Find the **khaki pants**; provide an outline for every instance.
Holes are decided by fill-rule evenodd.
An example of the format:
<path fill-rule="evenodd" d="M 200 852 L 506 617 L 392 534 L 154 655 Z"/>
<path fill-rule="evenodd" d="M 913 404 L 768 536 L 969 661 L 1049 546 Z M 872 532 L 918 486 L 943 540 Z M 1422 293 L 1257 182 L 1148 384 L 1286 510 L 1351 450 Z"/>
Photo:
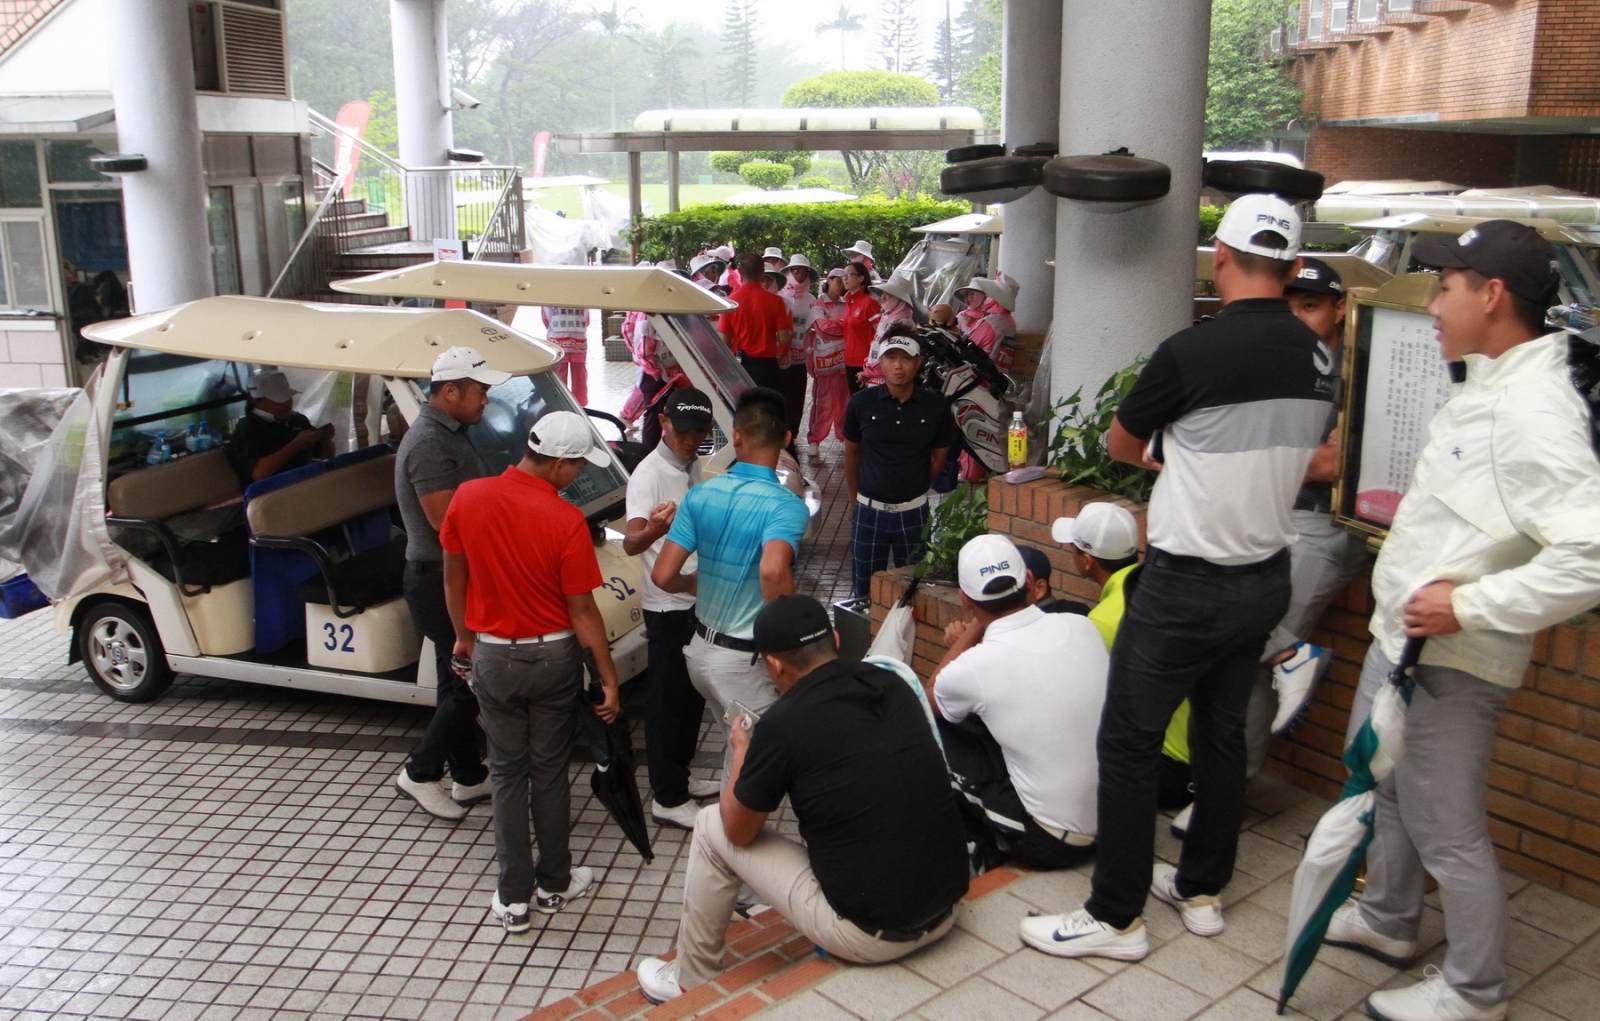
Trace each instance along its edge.
<path fill-rule="evenodd" d="M 876 939 L 837 914 L 828 903 L 812 871 L 805 848 L 767 828 L 747 847 L 735 847 L 725 835 L 718 805 L 713 804 L 701 810 L 697 816 L 685 879 L 684 905 L 677 942 L 678 979 L 684 990 L 703 984 L 721 971 L 724 938 L 742 880 L 797 930 L 833 956 L 861 965 L 890 962 L 942 937 L 954 924 L 955 913 L 915 942 L 893 942 Z"/>

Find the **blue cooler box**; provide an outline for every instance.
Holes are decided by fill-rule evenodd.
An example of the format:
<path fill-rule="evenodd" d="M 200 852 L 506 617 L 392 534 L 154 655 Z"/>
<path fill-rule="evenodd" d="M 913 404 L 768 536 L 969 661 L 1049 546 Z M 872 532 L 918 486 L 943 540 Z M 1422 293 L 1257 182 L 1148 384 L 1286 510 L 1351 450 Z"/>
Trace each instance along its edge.
<path fill-rule="evenodd" d="M 48 605 L 48 600 L 26 574 L 21 574 L 0 583 L 0 618 L 14 619 Z"/>

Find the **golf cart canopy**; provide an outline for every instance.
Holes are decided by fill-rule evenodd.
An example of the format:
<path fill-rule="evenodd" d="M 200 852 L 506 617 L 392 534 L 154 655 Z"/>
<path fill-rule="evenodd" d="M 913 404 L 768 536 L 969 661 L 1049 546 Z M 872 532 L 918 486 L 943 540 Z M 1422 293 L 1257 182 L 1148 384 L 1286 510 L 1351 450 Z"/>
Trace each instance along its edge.
<path fill-rule="evenodd" d="M 1350 224 L 1351 228 L 1366 231 L 1388 230 L 1421 233 L 1441 233 L 1458 235 L 1491 217 L 1440 215 L 1415 212 L 1366 220 Z M 1553 219 L 1516 217 L 1492 217 L 1496 219 L 1509 219 L 1535 228 L 1543 238 L 1553 243 L 1592 246 L 1597 243 L 1593 238 Z"/>
<path fill-rule="evenodd" d="M 334 290 L 348 293 L 424 299 L 446 298 L 476 302 L 561 307 L 616 309 L 668 315 L 718 315 L 737 306 L 671 272 L 653 267 L 577 267 L 457 261 L 437 261 L 332 283 Z"/>
<path fill-rule="evenodd" d="M 240 296 L 216 296 L 129 318 L 103 321 L 83 328 L 85 337 L 110 345 L 198 358 L 393 377 L 427 378 L 438 355 L 454 345 L 477 348 L 492 368 L 516 375 L 538 374 L 554 366 L 563 355 L 555 346 L 511 330 L 492 318 L 466 309 L 411 309 L 301 302 Z"/>

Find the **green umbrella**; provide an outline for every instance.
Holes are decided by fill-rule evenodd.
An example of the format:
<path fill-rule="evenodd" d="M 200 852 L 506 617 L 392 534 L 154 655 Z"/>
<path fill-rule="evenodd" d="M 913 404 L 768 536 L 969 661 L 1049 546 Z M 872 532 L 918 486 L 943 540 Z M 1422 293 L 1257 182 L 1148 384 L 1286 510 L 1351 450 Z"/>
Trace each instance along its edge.
<path fill-rule="evenodd" d="M 1291 901 L 1284 977 L 1275 1012 L 1284 1014 L 1288 1000 L 1311 965 L 1325 937 L 1332 915 L 1351 895 L 1374 830 L 1375 788 L 1392 770 L 1404 753 L 1404 711 L 1410 702 L 1414 683 L 1412 675 L 1425 639 L 1408 638 L 1399 662 L 1390 673 L 1389 682 L 1374 699 L 1372 709 L 1342 758 L 1350 773 L 1339 802 L 1324 815 L 1307 841 L 1305 855 L 1295 875 Z"/>

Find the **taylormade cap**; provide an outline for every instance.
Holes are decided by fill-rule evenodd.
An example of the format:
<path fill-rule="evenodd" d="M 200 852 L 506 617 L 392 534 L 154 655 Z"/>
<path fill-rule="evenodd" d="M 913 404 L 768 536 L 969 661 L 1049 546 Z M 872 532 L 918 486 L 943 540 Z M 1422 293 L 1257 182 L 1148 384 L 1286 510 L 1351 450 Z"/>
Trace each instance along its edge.
<path fill-rule="evenodd" d="M 1338 298 L 1345 298 L 1346 289 L 1338 272 L 1321 259 L 1310 257 L 1302 257 L 1302 268 L 1285 283 L 1285 290 L 1328 295 Z"/>
<path fill-rule="evenodd" d="M 1501 279 L 1512 294 L 1535 303 L 1553 303 L 1560 280 L 1555 257 L 1550 244 L 1532 227 L 1508 219 L 1484 221 L 1455 237 L 1439 234 L 1424 234 L 1413 243 L 1412 255 L 1426 265 L 1442 268 L 1471 269 L 1489 279 Z"/>
<path fill-rule="evenodd" d="M 438 382 L 471 379 L 490 386 L 502 384 L 511 379 L 511 374 L 490 368 L 481 354 L 473 347 L 457 346 L 447 350 L 436 358 L 432 370 L 431 379 Z"/>
<path fill-rule="evenodd" d="M 961 548 L 958 557 L 958 578 L 961 591 L 974 601 L 985 602 L 1007 597 L 1026 585 L 1026 566 L 1016 546 L 1003 535 L 986 534 L 974 538 Z"/>
<path fill-rule="evenodd" d="M 1112 561 L 1122 560 L 1135 554 L 1139 544 L 1139 528 L 1136 520 L 1130 511 L 1120 505 L 1104 502 L 1096 502 L 1083 507 L 1076 518 L 1063 517 L 1056 519 L 1052 526 L 1052 538 L 1064 545 L 1071 545 L 1101 560 Z"/>
<path fill-rule="evenodd" d="M 1290 261 L 1298 256 L 1301 243 L 1302 223 L 1299 215 L 1291 204 L 1277 196 L 1264 194 L 1245 194 L 1228 206 L 1214 238 L 1235 251 L 1246 252 L 1281 261 Z M 1287 244 L 1282 247 L 1256 243 L 1250 240 L 1262 231 L 1271 231 L 1284 238 Z"/>
<path fill-rule="evenodd" d="M 586 418 L 573 412 L 555 411 L 547 414 L 538 420 L 529 431 L 527 445 L 530 451 L 548 457 L 571 459 L 582 458 L 595 465 L 604 466 L 610 464 L 610 455 L 598 441 Z"/>
<path fill-rule="evenodd" d="M 290 401 L 292 397 L 300 392 L 290 385 L 284 373 L 275 371 L 259 371 L 250 378 L 249 393 L 252 398 L 265 399 L 281 403 Z"/>
<path fill-rule="evenodd" d="M 761 654 L 787 652 L 821 641 L 833 642 L 833 626 L 824 607 L 813 597 L 801 595 L 783 595 L 764 606 L 754 620 L 752 640 L 755 650 L 752 662 Z"/>
<path fill-rule="evenodd" d="M 694 431 L 709 431 L 713 425 L 713 414 L 710 399 L 700 389 L 684 388 L 673 392 L 666 402 L 663 411 L 675 429 L 685 432 Z"/>

